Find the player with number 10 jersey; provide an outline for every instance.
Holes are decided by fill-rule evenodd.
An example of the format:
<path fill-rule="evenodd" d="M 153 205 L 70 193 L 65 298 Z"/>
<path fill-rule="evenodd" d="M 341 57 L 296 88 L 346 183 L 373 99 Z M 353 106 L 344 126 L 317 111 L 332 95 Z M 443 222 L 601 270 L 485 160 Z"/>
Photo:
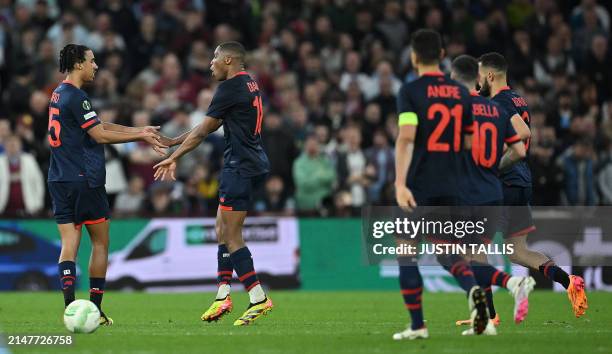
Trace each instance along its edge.
<path fill-rule="evenodd" d="M 225 142 L 224 163 L 220 178 L 219 203 L 215 229 L 219 246 L 217 256 L 218 291 L 214 301 L 201 317 L 203 321 L 211 322 L 216 321 L 230 312 L 234 306 L 229 293 L 234 270 L 248 293 L 250 302 L 246 311 L 233 324 L 241 326 L 250 324 L 273 309 L 273 304 L 262 288 L 255 270 L 252 255 L 243 238 L 242 229 L 251 200 L 255 191 L 262 186 L 269 170 L 269 162 L 262 146 L 261 134 L 263 114 L 262 100 L 257 82 L 245 70 L 246 51 L 240 42 L 223 42 L 216 48 L 211 64 L 212 76 L 220 82 L 203 122 L 178 138 L 173 139 L 173 144 L 182 144 L 179 148 L 165 160 L 155 166 L 155 179 L 163 179 L 169 175 L 173 180 L 177 162 L 181 156 L 196 148 L 207 135 L 223 126 Z"/>
<path fill-rule="evenodd" d="M 269 162 L 262 145 L 261 135 L 263 111 L 262 100 L 257 82 L 253 80 L 247 72 L 241 71 L 233 77 L 221 82 L 214 96 L 207 112 L 207 116 L 222 120 L 225 143 L 223 172 L 222 172 L 219 198 L 221 207 L 230 210 L 236 210 L 247 211 L 250 200 L 251 191 L 236 191 L 251 183 L 247 179 L 255 179 L 259 185 L 263 181 L 264 177 L 269 171 Z"/>

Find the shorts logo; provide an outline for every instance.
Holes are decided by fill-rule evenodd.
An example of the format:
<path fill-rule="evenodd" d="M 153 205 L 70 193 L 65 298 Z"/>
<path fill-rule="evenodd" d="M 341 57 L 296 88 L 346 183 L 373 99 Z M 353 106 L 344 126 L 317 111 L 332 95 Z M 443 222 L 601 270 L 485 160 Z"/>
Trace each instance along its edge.
<path fill-rule="evenodd" d="M 66 270 L 63 270 L 63 274 L 66 275 L 72 274 L 70 273 L 72 272 L 68 269 L 64 269 Z"/>
<path fill-rule="evenodd" d="M 82 104 L 82 108 L 85 110 L 89 110 L 91 109 L 91 105 L 88 100 L 84 100 Z"/>

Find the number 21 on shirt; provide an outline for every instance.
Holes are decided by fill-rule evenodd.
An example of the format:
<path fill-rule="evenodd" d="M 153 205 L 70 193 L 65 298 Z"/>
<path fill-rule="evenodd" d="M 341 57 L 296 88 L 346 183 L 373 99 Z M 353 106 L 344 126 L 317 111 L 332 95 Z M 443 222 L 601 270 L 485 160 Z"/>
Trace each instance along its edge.
<path fill-rule="evenodd" d="M 454 120 L 454 125 L 452 141 L 453 149 L 456 152 L 460 151 L 461 145 L 461 130 L 462 124 L 463 106 L 458 104 L 449 109 L 446 105 L 439 103 L 435 103 L 428 108 L 427 115 L 428 120 L 434 120 L 438 115 L 440 118 L 435 128 L 429 137 L 427 143 L 427 151 L 434 152 L 450 152 L 450 144 L 447 142 L 440 142 L 440 139 L 450 122 L 452 116 Z"/>

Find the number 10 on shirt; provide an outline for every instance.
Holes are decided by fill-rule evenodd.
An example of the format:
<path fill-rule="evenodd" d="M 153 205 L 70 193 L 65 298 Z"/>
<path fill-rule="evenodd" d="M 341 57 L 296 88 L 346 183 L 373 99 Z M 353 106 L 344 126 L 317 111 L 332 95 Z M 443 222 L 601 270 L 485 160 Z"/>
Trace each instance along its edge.
<path fill-rule="evenodd" d="M 256 125 L 254 133 L 254 135 L 261 134 L 261 125 L 263 117 L 263 106 L 261 96 L 256 96 L 253 101 L 252 105 L 256 108 L 257 112 L 257 118 Z"/>

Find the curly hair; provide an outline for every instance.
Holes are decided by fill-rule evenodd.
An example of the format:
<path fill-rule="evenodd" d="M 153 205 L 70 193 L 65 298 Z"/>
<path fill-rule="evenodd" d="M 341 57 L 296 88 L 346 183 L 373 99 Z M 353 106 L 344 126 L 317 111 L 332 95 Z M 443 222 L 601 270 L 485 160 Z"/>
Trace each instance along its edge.
<path fill-rule="evenodd" d="M 91 49 L 86 46 L 74 44 L 67 44 L 60 52 L 59 64 L 60 66 L 59 71 L 62 73 L 71 72 L 73 69 L 75 64 L 85 62 L 85 52 Z"/>

